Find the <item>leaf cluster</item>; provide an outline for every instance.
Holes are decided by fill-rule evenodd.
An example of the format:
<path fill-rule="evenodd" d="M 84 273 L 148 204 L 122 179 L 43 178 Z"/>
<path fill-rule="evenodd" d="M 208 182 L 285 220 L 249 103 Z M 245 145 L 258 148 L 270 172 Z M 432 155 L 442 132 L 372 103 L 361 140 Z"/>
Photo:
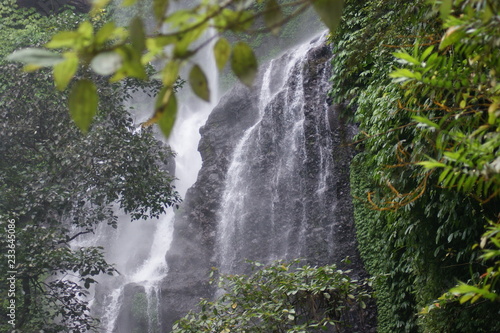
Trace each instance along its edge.
<path fill-rule="evenodd" d="M 207 45 L 211 45 L 218 69 L 222 70 L 228 62 L 233 72 L 243 84 L 251 86 L 255 79 L 258 67 L 257 60 L 252 48 L 245 41 L 238 41 L 232 46 L 225 38 L 209 32 L 239 32 L 251 30 L 257 18 L 262 18 L 266 26 L 265 30 L 257 29 L 255 33 L 270 31 L 276 33 L 283 24 L 311 5 L 326 25 L 333 30 L 337 26 L 343 5 L 343 0 L 302 0 L 281 4 L 275 0 L 257 0 L 263 6 L 253 6 L 253 2 L 240 0 L 214 1 L 205 1 L 179 10 L 170 10 L 170 0 L 153 0 L 151 4 L 152 13 L 156 22 L 156 29 L 149 34 L 143 19 L 139 16 L 134 17 L 127 28 L 120 27 L 111 21 L 98 27 L 94 19 L 82 21 L 76 29 L 56 33 L 45 47 L 59 52 L 35 48 L 19 50 L 9 56 L 10 60 L 24 62 L 27 70 L 35 70 L 44 67 L 52 67 L 55 84 L 60 91 L 65 90 L 75 77 L 79 67 L 89 67 L 97 74 L 108 77 L 114 82 L 130 77 L 144 80 L 148 78 L 145 67 L 153 61 L 160 61 L 164 64 L 159 74 L 164 87 L 157 97 L 154 113 L 144 126 L 158 123 L 164 134 L 168 137 L 175 122 L 177 109 L 174 86 L 181 68 L 187 65 L 191 68 L 188 81 L 194 93 L 203 100 L 209 101 L 211 95 L 207 77 L 199 65 L 192 63 L 191 58 Z M 72 85 L 71 101 L 69 105 L 72 118 L 85 133 L 88 129 L 96 112 L 98 95 L 93 83 L 85 79 L 79 79 L 83 82 Z M 107 0 L 93 1 L 91 14 L 97 18 L 111 1 Z M 121 3 L 127 7 L 143 1 L 132 0 Z M 284 12 L 281 7 L 285 5 L 293 10 Z M 254 12 L 255 7 L 262 11 Z"/>

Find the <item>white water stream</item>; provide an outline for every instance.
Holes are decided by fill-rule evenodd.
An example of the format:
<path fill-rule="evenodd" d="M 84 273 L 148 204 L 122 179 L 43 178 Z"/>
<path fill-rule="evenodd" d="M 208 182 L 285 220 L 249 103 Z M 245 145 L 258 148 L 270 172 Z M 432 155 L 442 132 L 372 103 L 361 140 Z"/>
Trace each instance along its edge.
<path fill-rule="evenodd" d="M 147 297 L 147 311 L 149 319 L 149 332 L 157 332 L 159 320 L 157 319 L 159 292 L 158 284 L 168 271 L 165 255 L 169 248 L 172 240 L 174 211 L 171 209 L 157 220 L 130 222 L 130 218 L 126 215 L 119 216 L 118 230 L 112 230 L 107 226 L 102 226 L 97 232 L 98 243 L 102 244 L 105 248 L 108 262 L 115 264 L 122 276 L 116 277 L 106 277 L 99 283 L 105 287 L 97 288 L 95 303 L 99 303 L 103 332 L 111 333 L 116 331 L 117 320 L 120 314 L 125 286 L 129 284 L 135 284 L 143 286 Z M 201 166 L 201 158 L 197 150 L 198 143 L 200 138 L 199 129 L 205 122 L 209 114 L 218 101 L 217 80 L 217 72 L 210 45 L 205 52 L 193 60 L 201 66 L 207 76 L 211 90 L 211 103 L 207 103 L 194 96 L 187 84 L 178 94 L 179 107 L 178 118 L 171 136 L 167 142 L 176 154 L 175 160 L 176 168 L 175 175 L 177 179 L 174 184 L 182 198 L 190 186 L 195 182 L 197 174 Z M 138 124 L 150 115 L 152 109 L 145 106 L 144 110 L 137 110 L 135 116 Z"/>

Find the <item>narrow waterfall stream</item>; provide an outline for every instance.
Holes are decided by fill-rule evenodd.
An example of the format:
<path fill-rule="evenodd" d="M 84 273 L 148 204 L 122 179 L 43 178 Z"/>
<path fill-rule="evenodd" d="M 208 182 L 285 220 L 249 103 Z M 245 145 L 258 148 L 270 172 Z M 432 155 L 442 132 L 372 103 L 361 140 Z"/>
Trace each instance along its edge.
<path fill-rule="evenodd" d="M 117 230 L 101 229 L 97 237 L 107 250 L 107 261 L 116 264 L 118 271 L 122 274 L 118 277 L 104 277 L 96 291 L 95 301 L 97 312 L 101 314 L 101 322 L 104 332 L 131 332 L 138 329 L 142 332 L 153 333 L 160 332 L 158 315 L 159 283 L 169 271 L 165 255 L 170 246 L 172 239 L 174 211 L 171 209 L 157 220 L 131 222 L 127 215 L 120 216 Z M 176 189 L 183 198 L 188 188 L 194 183 L 198 171 L 201 166 L 201 159 L 197 150 L 199 138 L 199 130 L 218 100 L 217 81 L 217 72 L 214 60 L 209 47 L 208 49 L 193 60 L 201 66 L 209 79 L 211 90 L 211 103 L 207 103 L 199 99 L 187 88 L 180 91 L 178 96 L 180 108 L 176 126 L 168 142 L 175 154 L 175 163 Z M 135 113 L 137 123 L 144 121 L 152 109 L 147 104 Z M 139 96 L 142 102 L 145 96 Z"/>

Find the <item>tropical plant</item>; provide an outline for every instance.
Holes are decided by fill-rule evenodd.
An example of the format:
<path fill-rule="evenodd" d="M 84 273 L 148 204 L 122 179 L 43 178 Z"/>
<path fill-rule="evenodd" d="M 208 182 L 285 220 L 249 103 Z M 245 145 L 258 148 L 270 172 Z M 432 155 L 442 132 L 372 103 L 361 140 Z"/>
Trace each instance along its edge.
<path fill-rule="evenodd" d="M 495 221 L 482 237 L 481 248 L 485 248 L 487 242 L 492 244 L 479 258 L 486 267 L 484 271 L 473 275 L 470 286 L 462 282 L 440 298 L 447 304 L 458 296 L 461 303 L 469 302 L 474 303 L 480 299 L 496 300 L 500 298 L 500 292 L 496 284 L 499 274 L 498 262 L 493 259 L 498 256 L 498 226 L 500 222 L 500 212 L 498 208 L 500 193 L 500 89 L 499 79 L 500 63 L 498 48 L 500 41 L 500 23 L 496 17 L 500 10 L 499 3 L 490 1 L 444 1 L 437 4 L 446 30 L 439 44 L 422 49 L 416 46 L 413 53 L 399 52 L 395 54 L 406 66 L 391 73 L 394 78 L 403 85 L 406 90 L 404 104 L 415 113 L 414 119 L 426 134 L 426 140 L 436 148 L 434 152 L 422 157 L 423 161 L 416 163 L 426 168 L 422 171 L 427 174 L 439 171 L 438 185 L 453 191 L 460 191 L 481 202 L 484 216 Z M 434 309 L 439 302 L 429 306 Z"/>
<path fill-rule="evenodd" d="M 176 323 L 173 329 L 173 333 L 204 332 L 311 332 L 345 327 L 352 323 L 351 318 L 355 313 L 356 320 L 363 320 L 359 314 L 366 306 L 365 302 L 369 297 L 369 281 L 359 281 L 349 278 L 350 271 L 339 270 L 334 264 L 320 267 L 299 266 L 300 260 L 288 263 L 279 261 L 267 266 L 257 263 L 251 263 L 254 271 L 251 275 L 221 275 L 217 281 L 221 296 L 213 301 L 203 300 L 199 303 L 200 311 L 190 313 Z"/>

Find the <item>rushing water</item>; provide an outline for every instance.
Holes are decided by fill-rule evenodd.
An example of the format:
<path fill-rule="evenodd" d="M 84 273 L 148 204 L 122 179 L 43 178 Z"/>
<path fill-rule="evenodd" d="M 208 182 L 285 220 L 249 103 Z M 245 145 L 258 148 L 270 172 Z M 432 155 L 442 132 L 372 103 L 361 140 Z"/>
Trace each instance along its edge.
<path fill-rule="evenodd" d="M 103 277 L 95 293 L 94 307 L 101 317 L 101 322 L 104 332 L 129 332 L 122 327 L 129 325 L 120 322 L 129 320 L 123 308 L 131 305 L 124 303 L 132 301 L 125 297 L 126 289 L 132 287 L 144 296 L 141 300 L 147 303 L 141 304 L 146 310 L 148 332 L 153 333 L 159 331 L 158 306 L 159 295 L 158 284 L 168 271 L 168 266 L 165 260 L 165 254 L 169 248 L 172 240 L 173 223 L 174 211 L 170 210 L 157 220 L 130 222 L 130 218 L 126 215 L 119 216 L 118 230 L 111 230 L 105 226 L 97 232 L 98 243 L 103 244 L 107 252 L 106 257 L 109 263 L 114 263 L 121 275 L 117 277 Z M 217 84 L 217 73 L 213 57 L 205 53 L 194 59 L 204 70 L 209 80 L 209 84 L 212 89 L 211 94 L 211 103 L 207 103 L 196 98 L 188 88 L 182 89 L 178 96 L 180 108 L 176 125 L 168 143 L 176 154 L 175 160 L 176 178 L 175 186 L 182 198 L 190 186 L 194 183 L 198 171 L 201 166 L 201 159 L 196 149 L 200 138 L 199 131 L 218 99 Z M 147 117 L 140 112 L 150 113 L 151 109 L 144 105 L 144 110 L 137 110 L 135 115 L 137 123 L 141 122 Z M 144 96 L 138 96 L 143 104 Z"/>
<path fill-rule="evenodd" d="M 235 147 L 228 171 L 219 216 L 216 252 L 222 272 L 233 273 L 240 271 L 244 260 L 249 259 L 267 262 L 278 259 L 309 258 L 312 254 L 308 249 L 308 237 L 311 228 L 321 228 L 328 239 L 330 234 L 328 222 L 313 214 L 312 210 L 320 210 L 326 213 L 331 212 L 335 204 L 329 191 L 334 188 L 332 172 L 332 144 L 327 115 L 328 107 L 326 103 L 329 69 L 326 63 L 319 74 L 314 94 L 307 95 L 305 77 L 307 70 L 308 52 L 324 43 L 324 38 L 307 43 L 269 64 L 263 77 L 259 100 L 259 116 L 256 123 L 248 129 Z M 308 114 L 307 104 L 313 104 L 314 114 Z M 311 199 L 316 207 L 307 206 Z M 311 163 L 315 164 L 312 171 Z"/>

